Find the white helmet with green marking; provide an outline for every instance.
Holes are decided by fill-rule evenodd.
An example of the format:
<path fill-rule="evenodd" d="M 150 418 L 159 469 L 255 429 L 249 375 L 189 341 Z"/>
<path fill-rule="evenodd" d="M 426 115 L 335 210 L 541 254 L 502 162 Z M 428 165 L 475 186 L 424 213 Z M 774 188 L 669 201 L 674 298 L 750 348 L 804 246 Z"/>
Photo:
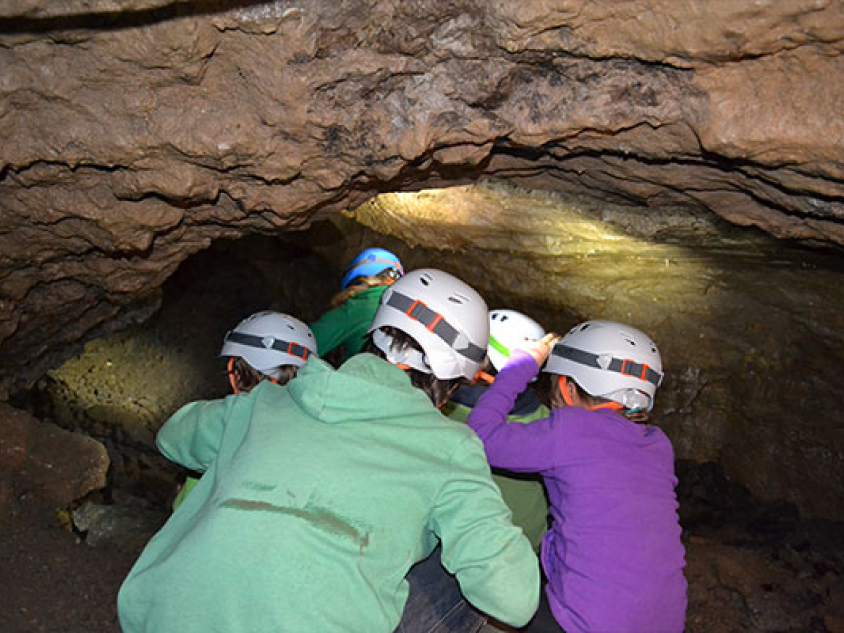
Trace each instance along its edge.
<path fill-rule="evenodd" d="M 489 358 L 495 370 L 500 371 L 509 360 L 514 349 L 525 348 L 526 343 L 541 339 L 545 334 L 544 328 L 531 318 L 515 310 L 499 309 L 489 312 L 490 332 L 488 351 Z"/>

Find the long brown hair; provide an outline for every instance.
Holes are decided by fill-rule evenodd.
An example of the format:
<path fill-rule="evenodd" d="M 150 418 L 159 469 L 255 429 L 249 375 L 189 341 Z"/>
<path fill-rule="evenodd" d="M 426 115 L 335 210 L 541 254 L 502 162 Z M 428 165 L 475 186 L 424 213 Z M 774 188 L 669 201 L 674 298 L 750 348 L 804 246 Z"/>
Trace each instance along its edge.
<path fill-rule="evenodd" d="M 367 289 L 393 283 L 395 279 L 394 273 L 389 272 L 393 269 L 388 269 L 376 275 L 366 276 L 361 276 L 354 279 L 350 285 L 340 292 L 334 295 L 329 303 L 329 308 L 335 308 L 354 296 Z"/>
<path fill-rule="evenodd" d="M 461 377 L 450 379 L 438 379 L 435 375 L 426 373 L 413 368 L 403 368 L 410 378 L 412 385 L 425 392 L 436 408 L 442 406 L 459 386 L 467 382 Z M 391 350 L 401 353 L 401 352 L 409 348 L 425 353 L 416 341 L 406 333 L 394 327 L 387 326 L 380 329 L 392 337 Z M 364 352 L 368 352 L 386 360 L 385 353 L 374 344 L 370 334 L 363 349 Z"/>

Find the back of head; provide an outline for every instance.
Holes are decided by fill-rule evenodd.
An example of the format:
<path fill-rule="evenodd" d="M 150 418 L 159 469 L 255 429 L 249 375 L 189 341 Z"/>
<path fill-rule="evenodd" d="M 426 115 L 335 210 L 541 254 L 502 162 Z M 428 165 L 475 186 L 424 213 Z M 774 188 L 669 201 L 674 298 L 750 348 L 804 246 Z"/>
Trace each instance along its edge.
<path fill-rule="evenodd" d="M 500 371 L 509 360 L 513 350 L 524 347 L 527 342 L 539 340 L 546 334 L 544 328 L 533 319 L 518 311 L 506 309 L 497 309 L 489 312 L 490 330 L 488 353 L 490 361 L 496 371 Z"/>
<path fill-rule="evenodd" d="M 387 271 L 394 271 L 394 278 L 400 278 L 404 273 L 404 269 L 398 257 L 390 251 L 380 248 L 367 248 L 359 254 L 346 266 L 341 283 L 341 290 L 345 290 L 354 280 L 360 277 L 371 277 Z"/>
<path fill-rule="evenodd" d="M 280 379 L 284 373 L 281 368 L 288 366 L 301 367 L 310 355 L 318 353 L 316 341 L 312 332 L 306 324 L 292 316 L 272 311 L 261 311 L 243 320 L 232 330 L 226 334 L 220 355 L 243 359 L 254 369 L 274 379 Z"/>
<path fill-rule="evenodd" d="M 434 269 L 420 269 L 408 273 L 384 292 L 380 305 L 370 328 L 373 344 L 384 353 L 387 360 L 395 364 L 408 366 L 442 380 L 458 378 L 472 379 L 485 360 L 489 334 L 488 310 L 484 300 L 472 287 L 446 272 Z M 419 350 L 405 345 L 401 350 L 394 349 L 391 336 L 386 328 L 393 328 L 406 334 L 418 344 Z"/>
<path fill-rule="evenodd" d="M 544 371 L 569 377 L 588 395 L 618 403 L 626 409 L 648 411 L 652 409 L 656 390 L 663 378 L 661 357 L 655 343 L 646 334 L 631 326 L 612 321 L 592 320 L 575 326 L 555 346 L 546 364 Z"/>

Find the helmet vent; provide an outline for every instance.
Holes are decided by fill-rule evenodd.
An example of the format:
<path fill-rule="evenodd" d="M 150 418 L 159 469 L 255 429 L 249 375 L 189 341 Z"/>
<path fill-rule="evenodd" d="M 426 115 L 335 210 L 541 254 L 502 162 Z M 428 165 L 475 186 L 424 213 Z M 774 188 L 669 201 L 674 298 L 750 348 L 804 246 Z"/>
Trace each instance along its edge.
<path fill-rule="evenodd" d="M 428 286 L 433 280 L 433 277 L 428 274 L 424 274 L 419 277 L 420 284 L 421 282 L 424 286 Z"/>
<path fill-rule="evenodd" d="M 459 294 L 455 294 L 448 297 L 448 301 L 461 305 L 469 301 L 468 297 Z"/>
<path fill-rule="evenodd" d="M 623 334 L 622 335 L 622 336 L 626 342 L 632 346 L 636 347 L 636 343 L 634 340 Z"/>

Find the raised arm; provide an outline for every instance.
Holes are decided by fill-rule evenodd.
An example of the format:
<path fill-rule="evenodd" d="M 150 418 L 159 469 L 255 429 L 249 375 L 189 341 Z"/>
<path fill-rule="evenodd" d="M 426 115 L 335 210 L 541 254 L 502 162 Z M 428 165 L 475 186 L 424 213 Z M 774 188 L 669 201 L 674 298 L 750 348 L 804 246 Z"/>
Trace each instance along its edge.
<path fill-rule="evenodd" d="M 507 417 L 512 408 L 516 398 L 526 387 L 530 379 L 534 377 L 547 356 L 557 336 L 550 334 L 526 351 L 515 350 L 510 361 L 501 371 L 468 416 L 467 422 L 483 441 L 489 463 L 495 467 L 524 472 L 540 472 L 554 467 L 557 435 L 554 430 L 553 417 L 538 420 L 525 424 L 507 422 Z"/>

